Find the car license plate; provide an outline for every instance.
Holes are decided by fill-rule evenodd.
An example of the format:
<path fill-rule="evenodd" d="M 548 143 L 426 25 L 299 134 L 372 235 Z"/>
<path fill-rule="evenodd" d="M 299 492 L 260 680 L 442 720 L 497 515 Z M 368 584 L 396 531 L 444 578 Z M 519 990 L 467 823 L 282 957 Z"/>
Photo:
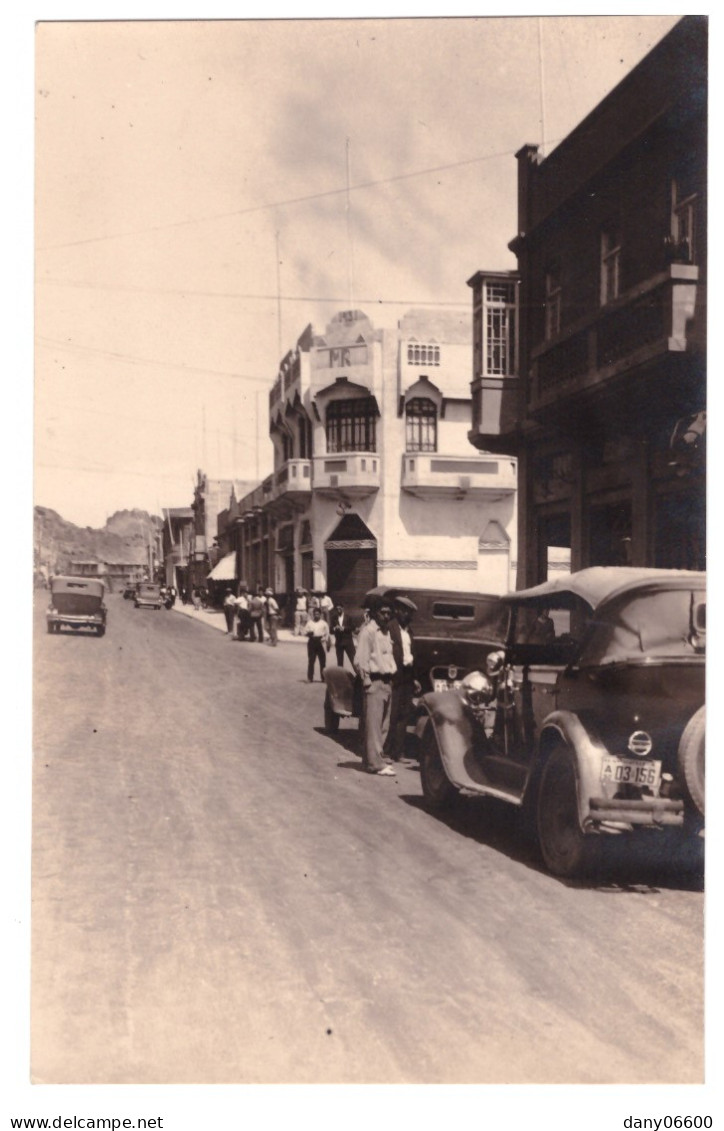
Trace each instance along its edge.
<path fill-rule="evenodd" d="M 450 690 L 456 690 L 460 688 L 462 684 L 462 680 L 457 680 L 451 681 L 443 679 L 433 679 L 433 691 L 438 692 L 442 692 Z"/>
<path fill-rule="evenodd" d="M 602 782 L 614 784 L 629 784 L 637 786 L 645 786 L 657 793 L 660 784 L 661 774 L 661 761 L 641 762 L 608 756 L 603 758 L 601 777 Z"/>

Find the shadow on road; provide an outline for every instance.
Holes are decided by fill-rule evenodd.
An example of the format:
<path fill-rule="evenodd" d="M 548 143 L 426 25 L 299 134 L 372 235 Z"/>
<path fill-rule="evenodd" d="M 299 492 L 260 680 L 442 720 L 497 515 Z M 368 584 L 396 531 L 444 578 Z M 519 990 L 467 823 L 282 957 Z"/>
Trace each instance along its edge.
<path fill-rule="evenodd" d="M 651 830 L 638 837 L 610 836 L 603 838 L 600 859 L 590 877 L 578 880 L 556 879 L 565 887 L 592 889 L 612 894 L 629 893 L 651 895 L 662 889 L 701 891 L 704 885 L 704 844 L 701 838 L 681 839 L 671 835 L 668 830 Z M 533 831 L 520 810 L 494 798 L 470 798 L 461 796 L 455 799 L 449 810 L 429 815 L 454 831 L 494 850 L 542 874 L 547 874 Z M 413 808 L 426 811 L 424 799 L 418 795 L 401 795 L 400 799 Z"/>

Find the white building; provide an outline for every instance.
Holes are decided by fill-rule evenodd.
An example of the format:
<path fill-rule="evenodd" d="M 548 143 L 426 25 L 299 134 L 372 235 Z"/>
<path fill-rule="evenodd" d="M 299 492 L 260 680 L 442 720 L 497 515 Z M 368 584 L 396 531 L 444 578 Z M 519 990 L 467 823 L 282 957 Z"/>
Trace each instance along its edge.
<path fill-rule="evenodd" d="M 515 587 L 517 471 L 516 459 L 475 451 L 468 439 L 471 422 L 472 331 L 470 313 L 410 309 L 394 329 L 377 328 L 361 310 L 337 313 L 320 335 L 308 327 L 283 362 L 269 398 L 270 434 L 274 448 L 274 473 L 240 502 L 236 542 L 242 576 L 252 584 L 261 582 L 284 594 L 298 586 L 327 591 L 351 608 L 375 584 L 503 593 Z M 493 273 L 500 284 L 489 332 L 505 338 L 506 365 L 515 365 L 516 277 L 506 273 Z"/>

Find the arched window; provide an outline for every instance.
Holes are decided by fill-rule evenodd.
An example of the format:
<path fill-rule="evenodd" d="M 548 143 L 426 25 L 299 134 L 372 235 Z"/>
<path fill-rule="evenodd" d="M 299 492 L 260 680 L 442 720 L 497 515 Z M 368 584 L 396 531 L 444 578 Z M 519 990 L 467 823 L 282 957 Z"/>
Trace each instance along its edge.
<path fill-rule="evenodd" d="M 437 452 L 437 409 L 435 403 L 428 398 L 414 397 L 408 401 L 405 408 L 406 422 L 406 451 L 411 452 Z"/>
<path fill-rule="evenodd" d="M 376 429 L 377 407 L 375 399 L 371 397 L 357 399 L 332 401 L 327 408 L 326 420 L 327 453 L 363 451 L 376 452 Z"/>

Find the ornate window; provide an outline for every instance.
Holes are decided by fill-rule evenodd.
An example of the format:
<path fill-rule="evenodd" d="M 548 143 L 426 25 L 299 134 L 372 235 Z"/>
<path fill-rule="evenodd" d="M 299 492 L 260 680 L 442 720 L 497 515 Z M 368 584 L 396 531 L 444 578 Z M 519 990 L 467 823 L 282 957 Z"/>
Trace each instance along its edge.
<path fill-rule="evenodd" d="M 612 226 L 603 230 L 601 234 L 601 284 L 600 289 L 601 305 L 605 305 L 619 296 L 620 292 L 620 261 L 621 245 L 620 232 L 616 226 Z"/>
<path fill-rule="evenodd" d="M 407 348 L 407 365 L 431 367 L 440 365 L 440 345 L 432 343 L 423 343 L 409 342 Z"/>
<path fill-rule="evenodd" d="M 428 398 L 416 397 L 408 401 L 405 408 L 406 422 L 406 451 L 411 452 L 437 452 L 437 408 L 433 401 Z"/>
<path fill-rule="evenodd" d="M 374 398 L 360 398 L 362 399 L 332 401 L 327 408 L 326 419 L 326 440 L 328 453 L 362 451 L 376 452 L 376 429 L 377 407 Z"/>
<path fill-rule="evenodd" d="M 513 373 L 515 369 L 516 323 L 516 289 L 514 283 L 502 281 L 490 281 L 485 284 L 484 306 L 485 314 L 485 374 L 493 376 L 507 376 Z"/>

